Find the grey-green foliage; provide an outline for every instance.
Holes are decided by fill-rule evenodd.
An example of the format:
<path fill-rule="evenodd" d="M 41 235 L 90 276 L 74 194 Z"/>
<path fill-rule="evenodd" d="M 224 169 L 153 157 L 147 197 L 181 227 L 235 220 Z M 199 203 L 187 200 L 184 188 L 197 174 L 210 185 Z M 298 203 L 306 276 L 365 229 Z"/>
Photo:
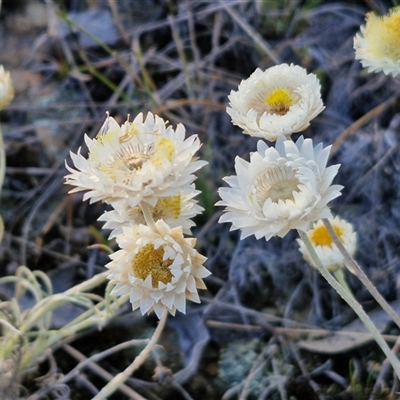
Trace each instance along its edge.
<path fill-rule="evenodd" d="M 244 382 L 248 376 L 257 358 L 261 351 L 261 344 L 259 339 L 254 339 L 247 341 L 237 341 L 229 343 L 221 352 L 218 371 L 217 383 L 223 390 L 227 390 Z M 261 374 L 259 371 L 254 376 L 249 386 L 252 394 L 256 395 L 260 393 L 264 386 Z"/>

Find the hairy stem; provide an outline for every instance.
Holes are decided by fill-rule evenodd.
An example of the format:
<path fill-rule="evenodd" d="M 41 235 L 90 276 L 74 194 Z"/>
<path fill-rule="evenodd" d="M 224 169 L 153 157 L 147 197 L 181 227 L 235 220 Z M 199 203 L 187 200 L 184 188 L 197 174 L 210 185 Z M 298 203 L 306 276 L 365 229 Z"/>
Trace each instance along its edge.
<path fill-rule="evenodd" d="M 397 357 L 390 349 L 378 330 L 363 309 L 360 303 L 344 288 L 338 282 L 329 272 L 320 260 L 313 247 L 306 233 L 298 230 L 299 236 L 304 243 L 311 258 L 321 274 L 336 291 L 347 303 L 354 311 L 358 316 L 377 343 L 390 362 L 398 378 L 400 379 L 400 363 Z"/>
<path fill-rule="evenodd" d="M 359 279 L 369 292 L 379 304 L 387 313 L 400 329 L 400 317 L 387 302 L 383 297 L 378 291 L 361 268 L 354 259 L 350 255 L 345 247 L 339 239 L 330 222 L 328 219 L 323 219 L 323 222 L 329 233 L 333 241 L 343 256 L 345 261 L 345 264 L 350 271 Z"/>
<path fill-rule="evenodd" d="M 343 269 L 341 269 L 334 271 L 333 274 L 336 279 L 341 285 L 343 287 L 354 297 L 354 295 L 346 280 L 345 276 L 343 272 Z"/>

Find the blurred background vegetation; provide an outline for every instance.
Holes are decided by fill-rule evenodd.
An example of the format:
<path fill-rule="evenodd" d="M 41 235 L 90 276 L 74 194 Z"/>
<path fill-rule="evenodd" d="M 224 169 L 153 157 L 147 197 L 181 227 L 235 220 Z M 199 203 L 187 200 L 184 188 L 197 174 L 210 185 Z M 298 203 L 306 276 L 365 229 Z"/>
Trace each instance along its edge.
<path fill-rule="evenodd" d="M 333 144 L 331 163 L 342 163 L 336 183 L 344 185 L 343 195 L 332 203 L 332 210 L 354 224 L 360 237 L 357 259 L 384 297 L 398 307 L 400 284 L 400 147 L 399 80 L 382 74 L 368 74 L 354 58 L 353 39 L 368 11 L 383 13 L 400 2 L 388 0 L 354 0 L 345 2 L 314 0 L 223 0 L 219 1 L 191 0 L 3 0 L 0 18 L 0 62 L 12 75 L 17 96 L 0 116 L 8 163 L 0 204 L 6 231 L 0 250 L 0 276 L 12 275 L 20 264 L 46 272 L 59 292 L 103 270 L 109 256 L 98 249 L 88 249 L 88 244 L 105 243 L 116 249 L 97 220 L 106 206 L 82 202 L 82 194 L 67 195 L 68 188 L 63 185 L 64 161 L 83 144 L 83 133 L 94 137 L 108 112 L 121 123 L 141 112 L 153 111 L 174 125 L 184 123 L 188 135 L 198 134 L 203 144 L 200 156 L 210 164 L 200 172 L 196 185 L 202 192 L 198 200 L 206 211 L 196 219 L 197 249 L 208 258 L 207 266 L 214 274 L 206 280 L 208 291 L 202 294 L 202 305 L 189 305 L 188 314 L 170 318 L 159 349 L 127 384 L 147 399 L 357 399 L 396 399 L 399 389 L 378 348 L 368 339 L 358 341 L 360 335 L 339 335 L 343 331 L 357 332 L 353 313 L 301 257 L 293 234 L 267 242 L 250 238 L 240 242 L 238 232 L 229 232 L 229 226 L 217 224 L 221 211 L 214 207 L 222 177 L 234 173 L 234 157 L 245 157 L 256 148 L 256 139 L 243 135 L 226 114 L 227 95 L 258 67 L 264 69 L 280 63 L 295 63 L 318 75 L 326 108 L 303 134 L 318 143 Z M 27 398 L 41 386 L 40 376 L 65 374 L 83 358 L 132 338 L 147 338 L 155 325 L 155 319 L 131 312 L 128 305 L 104 330 L 87 332 L 54 353 L 55 366 L 41 365 L 29 375 L 19 396 Z M 89 399 L 105 382 L 92 367 L 68 383 L 69 391 L 66 398 L 51 392 L 47 398 Z M 126 366 L 136 354 L 130 350 L 99 362 L 99 366 L 114 375 Z M 377 306 L 356 278 L 348 276 L 351 288 L 366 310 L 372 312 Z M 399 333 L 379 311 L 374 313 L 382 331 L 395 340 Z M 54 320 L 55 327 L 71 319 L 80 309 L 71 308 Z M 10 299 L 10 288 L 1 286 L 0 300 Z M 323 330 L 340 331 L 337 335 L 325 337 Z M 127 399 L 119 392 L 112 399 Z"/>

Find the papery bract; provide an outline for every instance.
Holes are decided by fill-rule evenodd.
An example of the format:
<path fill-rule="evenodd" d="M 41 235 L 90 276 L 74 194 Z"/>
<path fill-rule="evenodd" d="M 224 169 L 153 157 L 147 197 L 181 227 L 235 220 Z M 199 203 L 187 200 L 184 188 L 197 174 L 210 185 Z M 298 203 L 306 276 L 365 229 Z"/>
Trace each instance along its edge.
<path fill-rule="evenodd" d="M 321 143 L 314 148 L 311 139 L 300 138 L 295 142 L 279 137 L 275 147 L 269 147 L 263 141 L 259 141 L 257 151 L 250 155 L 250 163 L 236 156 L 235 163 L 236 175 L 224 178 L 230 187 L 223 187 L 218 190 L 221 200 L 216 204 L 227 207 L 218 222 L 231 222 L 231 230 L 240 229 L 242 239 L 253 234 L 258 239 L 263 237 L 267 240 L 274 236 L 284 237 L 291 229 L 308 230 L 311 223 L 320 219 L 332 217 L 327 203 L 340 195 L 341 186 L 332 184 L 333 179 L 337 173 L 339 165 L 326 167 L 330 146 L 323 148 Z"/>
<path fill-rule="evenodd" d="M 333 271 L 345 267 L 343 256 L 335 244 L 322 220 L 320 220 L 313 224 L 312 228 L 306 233 L 318 257 L 322 263 L 329 271 Z M 351 256 L 353 256 L 356 250 L 357 244 L 357 236 L 351 224 L 345 220 L 337 216 L 334 218 L 330 218 L 329 220 L 337 236 Z M 314 262 L 310 257 L 302 239 L 296 239 L 299 245 L 299 249 L 305 259 L 315 268 Z"/>
<path fill-rule="evenodd" d="M 158 220 L 153 228 L 143 225 L 139 225 L 122 228 L 123 233 L 115 238 L 121 249 L 109 256 L 113 260 L 105 266 L 111 271 L 108 277 L 115 286 L 110 294 L 118 296 L 129 294 L 133 309 L 140 308 L 142 314 L 154 311 L 160 319 L 165 309 L 173 315 L 178 311 L 186 313 L 186 299 L 199 303 L 200 301 L 197 290 L 206 288 L 203 279 L 211 273 L 202 265 L 207 259 L 194 249 L 196 240 L 192 238 L 184 238 L 181 227 L 171 228 L 162 220 Z"/>
<path fill-rule="evenodd" d="M 366 18 L 366 24 L 360 28 L 360 32 L 354 37 L 355 58 L 359 60 L 363 66 L 368 69 L 368 72 L 378 72 L 382 71 L 386 74 L 391 74 L 395 76 L 400 73 L 400 6 L 391 9 L 387 15 L 380 17 L 371 12 L 367 13 Z"/>
<path fill-rule="evenodd" d="M 317 116 L 324 108 L 320 92 L 320 84 L 315 74 L 307 74 L 306 70 L 299 66 L 284 64 L 280 64 L 263 71 L 258 68 L 246 79 L 241 81 L 237 91 L 232 91 L 228 97 L 230 102 L 226 112 L 232 117 L 232 123 L 242 128 L 244 133 L 271 141 L 275 141 L 280 136 L 287 137 L 293 133 L 302 131 L 308 127 L 311 120 Z"/>
<path fill-rule="evenodd" d="M 79 149 L 77 154 L 69 153 L 76 169 L 66 165 L 70 173 L 66 178 L 65 183 L 75 187 L 68 193 L 85 191 L 84 200 L 89 199 L 91 203 L 101 200 L 108 203 L 124 200 L 130 207 L 135 207 L 142 201 L 154 207 L 159 198 L 174 196 L 178 190 L 189 188 L 196 177 L 193 173 L 205 165 L 205 161 L 195 160 L 194 155 L 201 145 L 196 134 L 185 139 L 185 129 L 182 124 L 178 124 L 175 130 L 161 118 L 149 112 L 144 121 L 141 113 L 131 122 L 125 122 L 121 127 L 111 116 L 107 118 L 95 139 L 91 139 L 85 134 L 85 142 L 89 151 L 88 158 L 84 157 Z"/>

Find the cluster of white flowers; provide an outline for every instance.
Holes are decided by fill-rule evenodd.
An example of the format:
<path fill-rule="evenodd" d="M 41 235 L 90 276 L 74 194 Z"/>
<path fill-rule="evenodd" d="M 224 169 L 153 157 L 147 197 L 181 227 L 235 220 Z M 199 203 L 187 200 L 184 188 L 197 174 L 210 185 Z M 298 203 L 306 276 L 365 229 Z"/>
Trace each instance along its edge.
<path fill-rule="evenodd" d="M 129 294 L 133 309 L 140 308 L 142 313 L 154 311 L 160 319 L 165 309 L 175 316 L 176 309 L 184 313 L 186 299 L 199 303 L 197 290 L 206 288 L 202 279 L 211 273 L 202 265 L 207 260 L 194 249 L 196 239 L 184 237 L 194 224 L 192 218 L 203 210 L 193 198 L 199 193 L 194 186 L 195 172 L 205 165 L 205 161 L 197 160 L 194 155 L 201 145 L 198 137 L 194 135 L 185 139 L 185 127 L 180 123 L 175 130 L 158 116 L 148 113 L 146 119 L 141 113 L 131 122 L 127 121 L 121 126 L 109 115 L 96 137 L 92 140 L 85 134 L 85 140 L 88 150 L 87 158 L 81 154 L 81 148 L 76 154 L 70 153 L 75 169 L 66 164 L 69 173 L 66 177 L 65 183 L 73 186 L 70 192 L 86 191 L 83 199 L 91 202 L 102 201 L 111 205 L 112 210 L 104 213 L 99 219 L 106 222 L 104 228 L 112 229 L 110 238 L 115 238 L 121 249 L 110 256 L 111 260 L 106 266 L 110 271 L 109 279 L 115 284 L 111 295 Z"/>
<path fill-rule="evenodd" d="M 331 218 L 331 213 L 327 205 L 329 201 L 340 195 L 341 186 L 332 184 L 333 179 L 337 173 L 339 166 L 326 167 L 330 147 L 323 148 L 321 143 L 314 147 L 312 140 L 301 137 L 295 143 L 287 136 L 305 129 L 316 115 L 323 110 L 319 84 L 315 75 L 309 74 L 301 67 L 282 63 L 263 72 L 258 69 L 246 80 L 242 81 L 237 92 L 230 92 L 230 107 L 226 108 L 234 123 L 242 127 L 246 133 L 272 141 L 276 140 L 276 147 L 269 146 L 261 140 L 257 143 L 257 151 L 250 154 L 250 163 L 236 156 L 235 165 L 236 175 L 224 178 L 231 188 L 219 188 L 221 200 L 216 204 L 227 207 L 219 222 L 232 222 L 232 229 L 242 229 L 241 239 L 254 234 L 257 239 L 263 237 L 267 240 L 274 236 L 284 237 L 291 229 L 308 230 L 311 223 L 323 218 Z"/>
<path fill-rule="evenodd" d="M 312 139 L 305 139 L 301 135 L 296 142 L 291 140 L 290 135 L 303 130 L 309 126 L 311 120 L 319 114 L 324 108 L 321 98 L 320 87 L 317 77 L 298 66 L 281 64 L 262 71 L 258 69 L 247 79 L 243 80 L 239 85 L 238 91 L 232 91 L 229 97 L 230 105 L 226 110 L 232 119 L 232 123 L 241 127 L 246 134 L 276 142 L 275 146 L 270 146 L 260 139 L 257 145 L 257 151 L 251 153 L 249 162 L 239 157 L 235 159 L 235 175 L 224 178 L 230 187 L 219 188 L 220 201 L 216 204 L 225 207 L 224 212 L 219 221 L 232 223 L 231 230 L 241 229 L 241 239 L 254 235 L 257 239 L 264 238 L 268 240 L 274 236 L 284 237 L 292 228 L 306 232 L 323 264 L 331 269 L 342 267 L 344 263 L 343 258 L 323 224 L 322 219 L 329 218 L 333 221 L 335 231 L 350 253 L 354 253 L 356 245 L 356 236 L 350 224 L 338 218 L 333 219 L 328 203 L 341 194 L 342 186 L 332 184 L 340 165 L 326 167 L 331 146 L 325 147 L 321 144 L 314 146 Z M 306 260 L 311 262 L 303 242 L 299 240 L 300 249 Z"/>

